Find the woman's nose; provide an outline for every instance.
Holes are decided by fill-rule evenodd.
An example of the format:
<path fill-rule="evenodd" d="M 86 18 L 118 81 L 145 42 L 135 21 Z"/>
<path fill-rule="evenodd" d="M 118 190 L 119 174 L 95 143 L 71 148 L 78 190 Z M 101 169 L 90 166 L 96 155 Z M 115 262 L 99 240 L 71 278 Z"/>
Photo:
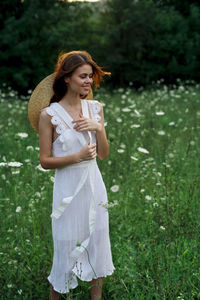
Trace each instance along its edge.
<path fill-rule="evenodd" d="M 88 83 L 92 83 L 93 81 L 93 79 L 92 78 L 88 76 L 87 78 L 86 76 L 86 82 Z"/>

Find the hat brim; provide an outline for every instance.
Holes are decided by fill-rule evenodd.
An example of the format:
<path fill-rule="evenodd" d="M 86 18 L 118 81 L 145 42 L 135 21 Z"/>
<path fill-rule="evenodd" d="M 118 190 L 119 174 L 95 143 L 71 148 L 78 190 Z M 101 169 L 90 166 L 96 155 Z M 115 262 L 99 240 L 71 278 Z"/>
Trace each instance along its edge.
<path fill-rule="evenodd" d="M 39 119 L 40 113 L 42 109 L 49 106 L 51 99 L 54 95 L 53 88 L 54 77 L 54 73 L 53 73 L 43 79 L 36 87 L 33 91 L 30 98 L 28 105 L 28 117 L 31 124 L 34 130 L 38 133 L 39 133 Z M 93 99 L 93 95 L 92 90 L 91 88 L 90 90 L 86 98 L 86 99 L 91 100 Z"/>

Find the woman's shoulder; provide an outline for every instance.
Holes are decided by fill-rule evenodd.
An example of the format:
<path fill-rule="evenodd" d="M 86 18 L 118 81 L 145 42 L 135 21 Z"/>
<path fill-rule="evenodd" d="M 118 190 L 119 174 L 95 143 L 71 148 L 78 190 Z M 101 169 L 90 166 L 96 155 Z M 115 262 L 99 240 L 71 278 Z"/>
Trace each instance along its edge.
<path fill-rule="evenodd" d="M 94 99 L 95 100 L 86 100 L 91 109 L 97 112 L 98 114 L 100 112 L 103 107 L 102 103 Z"/>
<path fill-rule="evenodd" d="M 99 101 L 95 100 L 86 100 L 88 104 L 89 108 L 92 118 L 93 119 L 97 121 L 100 121 L 101 120 L 101 116 L 100 115 L 103 107 L 101 103 Z"/>

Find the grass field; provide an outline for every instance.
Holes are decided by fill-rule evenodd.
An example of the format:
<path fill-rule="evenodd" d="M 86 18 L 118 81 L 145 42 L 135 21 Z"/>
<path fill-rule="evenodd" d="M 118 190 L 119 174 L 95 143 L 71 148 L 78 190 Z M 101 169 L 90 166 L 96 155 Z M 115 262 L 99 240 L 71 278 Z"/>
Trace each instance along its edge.
<path fill-rule="evenodd" d="M 169 87 L 157 83 L 152 90 L 147 91 L 142 89 L 136 93 L 129 88 L 109 91 L 102 89 L 97 92 L 95 98 L 105 104 L 104 109 L 107 133 L 110 145 L 110 156 L 104 161 L 98 161 L 108 191 L 110 224 L 110 235 L 114 265 L 116 269 L 113 275 L 104 279 L 103 300 L 151 300 L 200 299 L 200 160 L 200 85 L 177 82 L 177 85 Z M 0 217 L 1 221 L 0 238 L 0 300 L 26 299 L 49 299 L 49 286 L 46 278 L 50 273 L 53 251 L 51 232 L 51 212 L 54 171 L 43 171 L 39 164 L 38 137 L 29 124 L 27 117 L 27 101 L 19 100 L 12 90 L 5 93 L 1 92 L 0 106 L 1 116 L 0 128 L 1 132 L 0 176 L 1 180 L 0 193 Z M 68 295 L 63 295 L 61 299 L 89 299 L 89 284 L 80 281 L 79 286 Z"/>

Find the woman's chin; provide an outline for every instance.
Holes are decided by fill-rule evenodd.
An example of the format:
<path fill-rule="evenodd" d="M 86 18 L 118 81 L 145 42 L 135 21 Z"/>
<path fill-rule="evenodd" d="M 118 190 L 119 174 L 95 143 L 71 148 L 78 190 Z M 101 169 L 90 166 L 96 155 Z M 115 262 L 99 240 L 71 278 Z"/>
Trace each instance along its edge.
<path fill-rule="evenodd" d="M 80 98 L 84 99 L 85 98 L 86 98 L 89 93 L 89 91 L 85 92 L 81 94 L 80 93 Z"/>

